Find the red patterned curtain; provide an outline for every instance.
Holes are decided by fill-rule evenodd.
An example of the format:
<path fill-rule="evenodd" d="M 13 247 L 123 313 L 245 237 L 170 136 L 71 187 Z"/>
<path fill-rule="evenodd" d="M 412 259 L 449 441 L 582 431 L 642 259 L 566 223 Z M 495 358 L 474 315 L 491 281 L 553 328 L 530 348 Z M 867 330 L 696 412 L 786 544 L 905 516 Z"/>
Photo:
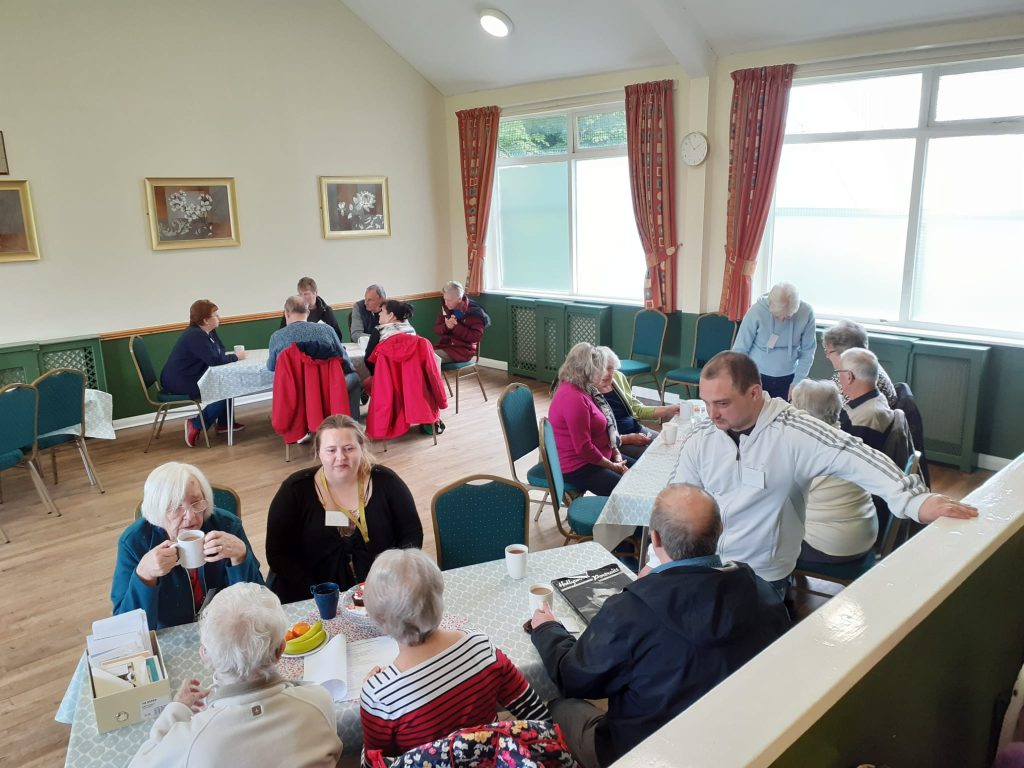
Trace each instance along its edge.
<path fill-rule="evenodd" d="M 763 234 L 776 179 L 783 141 L 788 100 L 793 78 L 794 64 L 733 71 L 734 89 L 731 111 L 726 251 L 726 262 L 720 311 L 733 320 L 741 320 L 751 304 L 751 279 L 756 267 L 756 258 Z"/>
<path fill-rule="evenodd" d="M 625 94 L 628 162 L 635 219 L 645 255 L 647 270 L 645 281 L 645 306 L 672 313 L 676 308 L 676 251 L 674 215 L 674 124 L 673 95 L 674 81 L 667 80 L 626 86 Z"/>
<path fill-rule="evenodd" d="M 457 112 L 459 131 L 460 158 L 468 253 L 468 274 L 466 282 L 466 290 L 474 295 L 482 292 L 484 250 L 495 167 L 500 110 L 496 105 Z"/>

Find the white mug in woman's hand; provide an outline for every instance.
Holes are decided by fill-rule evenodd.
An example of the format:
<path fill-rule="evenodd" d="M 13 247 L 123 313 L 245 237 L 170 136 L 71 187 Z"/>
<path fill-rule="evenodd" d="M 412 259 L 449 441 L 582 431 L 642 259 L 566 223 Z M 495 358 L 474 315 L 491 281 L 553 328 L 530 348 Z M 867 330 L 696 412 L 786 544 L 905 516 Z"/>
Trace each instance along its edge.
<path fill-rule="evenodd" d="M 202 530 L 189 529 L 179 533 L 176 542 L 171 545 L 179 549 L 179 564 L 188 569 L 197 569 L 205 563 L 204 546 L 205 535 Z"/>

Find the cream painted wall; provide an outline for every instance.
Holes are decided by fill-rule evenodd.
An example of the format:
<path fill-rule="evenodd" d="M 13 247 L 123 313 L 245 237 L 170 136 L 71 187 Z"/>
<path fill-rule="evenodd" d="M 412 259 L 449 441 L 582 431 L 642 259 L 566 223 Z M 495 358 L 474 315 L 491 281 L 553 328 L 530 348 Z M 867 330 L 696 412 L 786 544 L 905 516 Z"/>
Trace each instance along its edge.
<path fill-rule="evenodd" d="M 194 298 L 212 297 L 225 315 L 276 310 L 303 274 L 314 275 L 328 301 L 358 299 L 369 282 L 381 282 L 395 295 L 435 290 L 448 277 L 450 256 L 444 97 L 337 0 L 221 0 L 133 1 L 0 0 L 6 66 L 0 68 L 0 116 L 12 177 L 31 180 L 42 261 L 0 265 L 0 343 L 93 333 L 183 321 Z M 148 239 L 143 189 L 146 176 L 235 176 L 242 246 L 235 248 L 153 252 Z M 324 241 L 320 230 L 317 175 L 386 175 L 389 179 L 392 237 Z"/>

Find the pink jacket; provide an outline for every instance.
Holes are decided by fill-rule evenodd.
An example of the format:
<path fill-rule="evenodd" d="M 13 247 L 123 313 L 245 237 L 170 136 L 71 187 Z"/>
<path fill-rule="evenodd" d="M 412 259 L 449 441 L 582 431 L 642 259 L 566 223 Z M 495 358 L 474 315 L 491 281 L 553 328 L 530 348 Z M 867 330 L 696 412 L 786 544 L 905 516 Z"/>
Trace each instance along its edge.
<path fill-rule="evenodd" d="M 613 453 L 607 430 L 607 420 L 589 395 L 574 385 L 563 382 L 558 386 L 549 408 L 548 417 L 553 429 L 562 471 L 567 474 L 588 464 L 599 464 L 602 459 L 612 459 Z"/>

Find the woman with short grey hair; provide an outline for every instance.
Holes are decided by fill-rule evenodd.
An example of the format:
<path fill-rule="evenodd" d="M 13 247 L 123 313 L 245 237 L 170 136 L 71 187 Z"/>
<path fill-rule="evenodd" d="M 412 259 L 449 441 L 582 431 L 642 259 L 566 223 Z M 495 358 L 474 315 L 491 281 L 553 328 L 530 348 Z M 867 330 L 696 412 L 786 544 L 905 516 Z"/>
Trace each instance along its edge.
<path fill-rule="evenodd" d="M 586 342 L 580 342 L 571 348 L 558 373 L 559 384 L 551 401 L 548 417 L 553 430 L 563 477 L 567 483 L 582 491 L 589 491 L 599 496 L 609 496 L 627 467 L 620 451 L 621 441 L 614 414 L 597 387 L 607 371 L 607 354 L 599 348 Z"/>
<path fill-rule="evenodd" d="M 332 697 L 322 686 L 287 682 L 279 676 L 277 665 L 285 646 L 285 635 L 289 623 L 278 598 L 263 586 L 241 582 L 219 592 L 204 610 L 199 624 L 200 656 L 213 675 L 214 687 L 211 693 L 198 679 L 185 679 L 173 699 L 153 725 L 148 739 L 131 762 L 132 766 L 243 765 L 258 768 L 334 768 L 342 751 Z"/>
<path fill-rule="evenodd" d="M 878 533 L 878 517 L 871 496 L 857 485 L 833 476 L 820 476 L 811 481 L 807 500 L 805 533 L 800 556 L 802 561 L 824 563 L 839 563 L 859 560 L 873 548 Z M 794 386 L 792 394 L 792 405 L 831 426 L 836 427 L 843 402 L 838 387 L 831 381 L 818 381 L 807 379 Z"/>
<path fill-rule="evenodd" d="M 385 756 L 395 756 L 463 728 L 481 726 L 496 720 L 498 711 L 507 709 L 515 719 L 546 720 L 551 718 L 545 705 L 512 662 L 480 631 L 461 631 L 441 628 L 444 607 L 442 574 L 435 563 L 419 549 L 390 550 L 379 555 L 369 572 L 364 589 L 365 607 L 370 618 L 399 644 L 399 652 L 394 662 L 384 668 L 375 668 L 363 685 L 360 699 L 364 750 L 380 750 Z"/>
<path fill-rule="evenodd" d="M 822 338 L 823 352 L 836 371 L 831 379 L 839 386 L 838 371 L 842 366 L 840 360 L 842 353 L 853 348 L 869 349 L 868 344 L 868 335 L 865 328 L 859 324 L 849 320 L 843 319 L 824 331 Z M 897 397 L 894 385 L 884 368 L 879 363 L 879 368 L 876 385 L 879 391 L 886 399 L 891 409 L 897 407 Z"/>

